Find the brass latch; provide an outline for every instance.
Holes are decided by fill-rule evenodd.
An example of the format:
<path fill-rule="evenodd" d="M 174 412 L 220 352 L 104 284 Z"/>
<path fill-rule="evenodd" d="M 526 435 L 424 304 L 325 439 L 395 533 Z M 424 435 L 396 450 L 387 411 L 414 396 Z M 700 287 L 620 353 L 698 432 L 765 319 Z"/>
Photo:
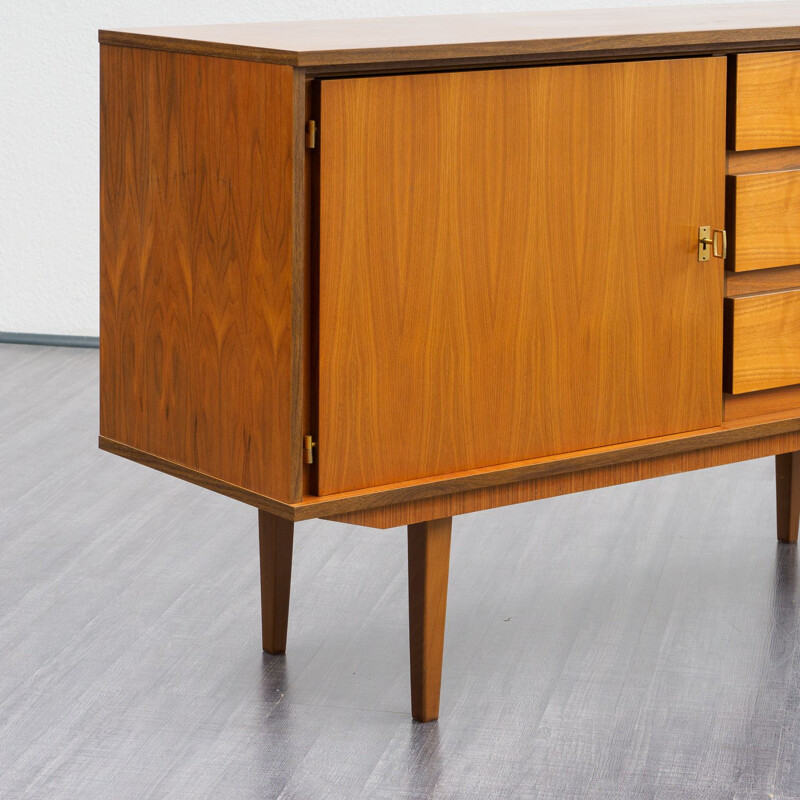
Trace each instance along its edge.
<path fill-rule="evenodd" d="M 313 456 L 313 448 L 317 445 L 313 440 L 312 435 L 304 435 L 303 440 L 303 445 L 305 460 L 305 464 L 313 464 L 314 461 Z"/>
<path fill-rule="evenodd" d="M 315 120 L 309 120 L 306 124 L 306 148 L 312 149 L 316 147 L 316 142 L 317 126 Z"/>
<path fill-rule="evenodd" d="M 699 228 L 698 243 L 698 261 L 703 262 L 708 261 L 712 252 L 715 258 L 723 259 L 727 258 L 727 235 L 726 230 L 713 229 L 709 226 L 702 226 Z M 722 245 L 721 250 L 718 246 L 718 237 L 721 238 Z"/>

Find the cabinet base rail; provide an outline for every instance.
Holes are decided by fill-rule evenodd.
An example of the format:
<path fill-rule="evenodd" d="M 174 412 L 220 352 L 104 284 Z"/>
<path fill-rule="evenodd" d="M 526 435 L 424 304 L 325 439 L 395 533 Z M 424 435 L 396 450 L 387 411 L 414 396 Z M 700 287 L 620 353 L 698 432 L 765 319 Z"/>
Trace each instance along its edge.
<path fill-rule="evenodd" d="M 237 484 L 231 484 L 199 470 L 101 435 L 98 443 L 101 449 L 211 490 L 292 521 L 320 518 L 377 528 L 388 528 L 548 497 L 800 450 L 800 416 L 793 410 L 725 422 L 719 427 L 529 460 L 517 463 L 327 496 L 307 496 L 295 503 L 280 501 Z"/>

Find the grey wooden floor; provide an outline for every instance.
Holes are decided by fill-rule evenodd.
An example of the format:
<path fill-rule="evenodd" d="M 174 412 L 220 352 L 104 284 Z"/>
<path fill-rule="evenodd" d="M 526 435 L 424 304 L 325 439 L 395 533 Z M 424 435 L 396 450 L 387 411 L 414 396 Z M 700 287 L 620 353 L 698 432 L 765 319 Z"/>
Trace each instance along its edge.
<path fill-rule="evenodd" d="M 800 695 L 797 551 L 775 542 L 772 462 L 765 460 L 470 515 L 455 520 L 440 722 L 419 726 L 409 717 L 405 540 L 402 530 L 381 532 L 316 521 L 297 526 L 288 655 L 280 658 L 260 652 L 256 515 L 252 509 L 97 451 L 97 351 L 0 345 L 0 798 L 498 798 L 800 798 Z"/>

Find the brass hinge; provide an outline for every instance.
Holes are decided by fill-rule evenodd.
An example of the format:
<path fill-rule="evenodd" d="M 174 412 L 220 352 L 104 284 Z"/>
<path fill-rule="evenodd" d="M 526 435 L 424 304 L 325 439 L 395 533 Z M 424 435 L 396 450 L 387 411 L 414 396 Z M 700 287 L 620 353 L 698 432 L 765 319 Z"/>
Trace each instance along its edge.
<path fill-rule="evenodd" d="M 303 440 L 303 445 L 305 461 L 306 464 L 314 464 L 313 453 L 313 448 L 317 446 L 313 439 L 312 435 L 304 435 Z"/>
<path fill-rule="evenodd" d="M 312 149 L 316 147 L 317 125 L 315 120 L 308 120 L 306 124 L 306 148 Z"/>

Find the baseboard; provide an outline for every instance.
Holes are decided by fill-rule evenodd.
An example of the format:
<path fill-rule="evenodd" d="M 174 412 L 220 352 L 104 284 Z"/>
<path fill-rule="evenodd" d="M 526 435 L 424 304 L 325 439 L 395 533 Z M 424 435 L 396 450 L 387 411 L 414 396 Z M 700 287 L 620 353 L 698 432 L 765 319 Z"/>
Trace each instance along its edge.
<path fill-rule="evenodd" d="M 89 348 L 99 348 L 99 337 L 47 334 L 0 332 L 0 344 L 15 344 L 49 346 Z"/>

